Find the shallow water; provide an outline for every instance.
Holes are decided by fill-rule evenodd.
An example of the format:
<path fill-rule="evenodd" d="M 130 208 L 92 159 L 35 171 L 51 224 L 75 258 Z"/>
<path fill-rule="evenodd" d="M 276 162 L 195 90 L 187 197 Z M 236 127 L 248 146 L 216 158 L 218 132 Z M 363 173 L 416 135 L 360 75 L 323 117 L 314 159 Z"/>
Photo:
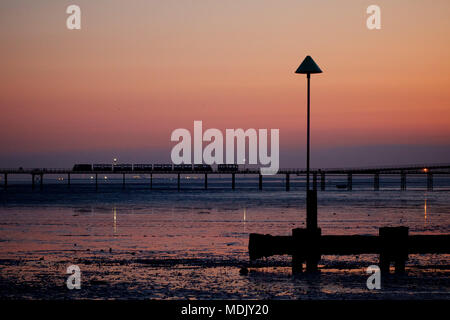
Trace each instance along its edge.
<path fill-rule="evenodd" d="M 290 235 L 293 228 L 305 226 L 305 193 L 299 180 L 289 192 L 283 191 L 283 180 L 269 180 L 263 191 L 257 191 L 258 182 L 250 179 L 239 182 L 239 189 L 232 191 L 226 179 L 209 179 L 210 189 L 201 191 L 202 181 L 193 184 L 184 177 L 181 191 L 176 191 L 176 180 L 155 180 L 153 191 L 144 183 L 129 184 L 122 190 L 121 180 L 103 182 L 96 191 L 93 185 L 75 181 L 70 188 L 61 183 L 45 184 L 43 190 L 31 190 L 30 186 L 16 182 L 6 191 L 0 191 L 0 298 L 56 299 L 77 298 L 132 298 L 181 299 L 264 298 L 288 299 L 431 298 L 450 299 L 450 255 L 411 255 L 407 263 L 407 276 L 384 276 L 382 289 L 373 291 L 366 289 L 366 266 L 379 263 L 377 255 L 343 256 L 323 256 L 320 264 L 321 274 L 291 277 L 289 256 L 278 256 L 263 260 L 249 267 L 250 273 L 245 276 L 239 274 L 240 266 L 248 266 L 248 233 L 269 233 L 275 235 Z M 361 179 L 351 191 L 336 190 L 331 180 L 327 191 L 318 191 L 318 220 L 323 234 L 378 234 L 378 227 L 404 225 L 410 227 L 410 234 L 441 234 L 450 232 L 450 193 L 446 187 L 449 182 L 443 179 L 432 192 L 424 190 L 422 181 L 410 181 L 408 192 L 396 190 L 397 182 L 386 183 L 380 192 L 371 191 L 370 180 Z M 68 290 L 65 284 L 67 277 L 66 268 L 73 264 L 79 265 L 82 275 L 82 290 Z"/>

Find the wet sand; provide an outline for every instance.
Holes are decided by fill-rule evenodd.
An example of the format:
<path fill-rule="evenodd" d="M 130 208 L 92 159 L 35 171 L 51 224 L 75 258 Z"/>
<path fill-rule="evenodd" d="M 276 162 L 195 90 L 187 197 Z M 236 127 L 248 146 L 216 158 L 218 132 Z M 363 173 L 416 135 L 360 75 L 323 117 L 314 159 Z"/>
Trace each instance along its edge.
<path fill-rule="evenodd" d="M 338 263 L 332 258 L 323 258 L 320 273 L 313 275 L 304 274 L 292 277 L 288 259 L 273 259 L 250 266 L 247 261 L 211 259 L 188 259 L 154 258 L 144 252 L 135 253 L 83 252 L 40 252 L 41 257 L 33 256 L 19 259 L 1 260 L 0 290 L 2 299 L 450 299 L 450 266 L 445 264 L 449 257 L 427 257 L 438 264 L 423 266 L 408 266 L 406 275 L 393 275 L 382 277 L 382 290 L 368 290 L 366 286 L 367 276 L 364 271 L 368 264 L 365 259 L 376 259 L 376 257 L 363 257 L 361 262 L 342 261 Z M 66 269 L 71 263 L 81 267 L 81 290 L 68 290 L 65 284 L 67 278 Z M 248 266 L 249 274 L 244 276 L 239 273 L 240 266 Z"/>
<path fill-rule="evenodd" d="M 407 274 L 403 276 L 382 276 L 382 290 L 368 290 L 366 286 L 367 275 L 364 270 L 370 265 L 379 263 L 377 255 L 345 256 L 323 256 L 320 262 L 320 274 L 291 276 L 290 256 L 279 256 L 250 263 L 248 257 L 248 235 L 252 232 L 289 235 L 294 227 L 304 227 L 304 192 L 256 191 L 234 192 L 211 191 L 199 193 L 195 191 L 177 193 L 159 192 L 122 192 L 118 191 L 94 194 L 86 193 L 61 195 L 35 194 L 15 200 L 14 195 L 4 200 L 0 210 L 0 298 L 5 299 L 450 299 L 450 255 L 411 255 L 407 263 Z M 380 226 L 409 225 L 411 234 L 433 234 L 448 233 L 450 229 L 448 192 L 427 193 L 422 191 L 396 192 L 361 192 L 343 193 L 331 192 L 319 193 L 319 222 L 324 234 L 376 234 Z M 66 286 L 66 268 L 77 264 L 81 270 L 81 290 L 69 290 Z M 239 271 L 244 266 L 250 269 L 248 275 L 241 275 Z"/>

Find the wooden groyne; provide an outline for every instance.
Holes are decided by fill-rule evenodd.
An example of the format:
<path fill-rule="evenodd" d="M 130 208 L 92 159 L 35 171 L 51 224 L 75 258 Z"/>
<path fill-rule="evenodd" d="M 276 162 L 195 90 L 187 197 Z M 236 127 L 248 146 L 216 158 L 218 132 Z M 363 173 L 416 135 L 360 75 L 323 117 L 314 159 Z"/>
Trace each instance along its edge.
<path fill-rule="evenodd" d="M 409 227 L 381 227 L 378 235 L 321 235 L 321 229 L 310 230 L 301 228 L 293 229 L 291 236 L 274 236 L 267 234 L 251 233 L 249 239 L 249 253 L 251 261 L 264 257 L 287 254 L 292 256 L 292 270 L 294 274 L 303 271 L 303 263 L 307 263 L 307 271 L 317 271 L 317 265 L 322 255 L 346 255 L 379 254 L 379 266 L 382 272 L 389 272 L 391 263 L 395 263 L 395 273 L 401 273 L 405 271 L 405 265 L 409 254 L 437 254 L 450 253 L 450 234 L 440 235 L 409 235 Z"/>

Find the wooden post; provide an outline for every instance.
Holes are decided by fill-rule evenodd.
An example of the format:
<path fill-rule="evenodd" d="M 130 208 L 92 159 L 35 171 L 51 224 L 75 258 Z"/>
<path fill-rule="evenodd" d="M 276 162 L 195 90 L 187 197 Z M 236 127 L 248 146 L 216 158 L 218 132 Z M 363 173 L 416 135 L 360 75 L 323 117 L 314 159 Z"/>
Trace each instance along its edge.
<path fill-rule="evenodd" d="M 325 173 L 323 172 L 321 172 L 321 190 L 324 191 L 325 191 L 326 187 Z"/>
<path fill-rule="evenodd" d="M 208 187 L 208 176 L 206 172 L 205 175 L 205 187 L 204 185 L 205 191 Z"/>
<path fill-rule="evenodd" d="M 352 173 L 348 173 L 347 176 L 347 190 L 350 191 L 352 190 Z"/>
<path fill-rule="evenodd" d="M 395 273 L 401 273 L 405 272 L 405 263 L 408 258 L 408 234 L 409 230 L 408 227 L 383 227 L 379 229 L 380 245 L 380 269 L 382 273 L 389 273 L 390 262 L 395 262 Z"/>
<path fill-rule="evenodd" d="M 177 188 L 179 192 L 180 190 L 180 173 L 178 173 L 177 176 Z"/>
<path fill-rule="evenodd" d="M 152 174 L 150 174 L 150 189 L 153 189 L 153 181 Z"/>
<path fill-rule="evenodd" d="M 290 189 L 290 177 L 289 173 L 286 173 L 286 191 L 289 191 Z"/>
<path fill-rule="evenodd" d="M 96 172 L 95 177 L 95 181 L 96 191 L 98 188 L 98 175 Z"/>
<path fill-rule="evenodd" d="M 306 264 L 306 272 L 311 273 L 318 272 L 318 263 L 321 257 L 320 246 L 321 229 L 319 227 L 315 229 L 307 229 L 307 239 L 308 247 L 307 245 Z"/>
<path fill-rule="evenodd" d="M 122 180 L 123 184 L 122 182 L 122 187 L 125 188 L 125 173 L 123 173 L 123 182 Z"/>
<path fill-rule="evenodd" d="M 321 231 L 318 227 L 317 216 L 317 190 L 307 190 L 306 204 L 307 214 L 306 220 L 307 230 L 307 238 L 308 248 L 306 260 L 306 272 L 315 272 L 319 269 L 317 265 L 320 258 L 320 253 L 319 249 L 320 235 Z"/>
<path fill-rule="evenodd" d="M 259 174 L 259 190 L 262 190 L 262 176 L 263 175 Z"/>
<path fill-rule="evenodd" d="M 433 174 L 429 172 L 427 174 L 427 189 L 428 191 L 432 191 L 433 189 Z"/>
<path fill-rule="evenodd" d="M 235 173 L 232 173 L 232 190 L 235 190 Z"/>
<path fill-rule="evenodd" d="M 32 188 L 34 191 L 35 185 L 35 174 L 32 174 Z"/>
<path fill-rule="evenodd" d="M 315 190 L 308 190 L 307 193 L 307 200 L 306 204 L 307 214 L 306 221 L 307 219 L 307 229 L 312 230 L 314 230 L 318 228 L 317 215 L 317 191 Z"/>
<path fill-rule="evenodd" d="M 306 229 L 302 228 L 297 228 L 292 230 L 292 234 L 293 242 L 294 246 L 292 254 L 292 273 L 293 275 L 298 274 L 303 272 L 303 263 L 305 262 L 306 258 L 307 257 L 303 256 L 299 249 L 305 239 Z"/>
<path fill-rule="evenodd" d="M 374 174 L 374 191 L 379 191 L 379 174 L 378 172 Z"/>
<path fill-rule="evenodd" d="M 318 263 L 320 259 L 321 255 L 320 242 L 321 232 L 321 228 L 311 229 L 297 228 L 292 230 L 293 247 L 292 256 L 292 273 L 295 274 L 302 272 L 303 268 L 302 264 L 306 261 L 306 272 L 318 272 Z"/>

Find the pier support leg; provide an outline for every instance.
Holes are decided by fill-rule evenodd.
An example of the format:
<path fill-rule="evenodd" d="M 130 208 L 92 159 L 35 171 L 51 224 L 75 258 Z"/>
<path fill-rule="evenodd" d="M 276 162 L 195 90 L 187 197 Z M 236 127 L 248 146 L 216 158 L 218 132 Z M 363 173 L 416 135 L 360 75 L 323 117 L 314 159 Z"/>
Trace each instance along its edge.
<path fill-rule="evenodd" d="M 98 188 L 98 175 L 96 172 L 95 177 L 95 187 L 97 191 Z"/>
<path fill-rule="evenodd" d="M 8 186 L 8 176 L 5 172 L 4 177 L 4 189 L 6 190 Z"/>
<path fill-rule="evenodd" d="M 427 189 L 428 191 L 432 191 L 433 189 L 433 174 L 429 172 L 427 174 Z"/>
<path fill-rule="evenodd" d="M 40 177 L 40 188 L 42 191 L 43 187 L 43 175 L 41 172 Z"/>
<path fill-rule="evenodd" d="M 35 186 L 35 176 L 36 175 L 32 174 L 32 190 L 34 190 Z"/>
<path fill-rule="evenodd" d="M 375 173 L 374 176 L 374 191 L 379 191 L 379 173 Z"/>
<path fill-rule="evenodd" d="M 232 190 L 235 190 L 235 175 L 236 174 L 232 173 Z"/>
<path fill-rule="evenodd" d="M 259 174 L 259 190 L 262 190 L 262 176 L 263 175 Z"/>
<path fill-rule="evenodd" d="M 204 185 L 205 190 L 208 189 L 208 176 L 205 172 L 205 187 Z"/>
<path fill-rule="evenodd" d="M 177 177 L 177 190 L 180 191 L 180 175 L 178 172 Z"/>
<path fill-rule="evenodd" d="M 122 186 L 122 188 L 125 188 L 125 173 L 123 173 Z"/>
<path fill-rule="evenodd" d="M 287 172 L 286 177 L 286 191 L 289 191 L 290 189 L 290 176 Z"/>
<path fill-rule="evenodd" d="M 313 190 L 317 190 L 317 172 L 313 172 Z"/>
<path fill-rule="evenodd" d="M 401 175 L 401 188 L 402 192 L 404 190 L 406 190 L 406 173 L 402 172 Z"/>
<path fill-rule="evenodd" d="M 150 189 L 153 189 L 153 178 L 151 173 L 150 176 Z"/>
<path fill-rule="evenodd" d="M 350 191 L 352 190 L 352 173 L 348 173 L 347 178 L 347 190 Z"/>
<path fill-rule="evenodd" d="M 68 174 L 68 184 L 69 188 L 71 184 L 71 176 L 69 172 Z"/>
<path fill-rule="evenodd" d="M 325 173 L 321 172 L 321 191 L 325 191 L 326 187 Z"/>

